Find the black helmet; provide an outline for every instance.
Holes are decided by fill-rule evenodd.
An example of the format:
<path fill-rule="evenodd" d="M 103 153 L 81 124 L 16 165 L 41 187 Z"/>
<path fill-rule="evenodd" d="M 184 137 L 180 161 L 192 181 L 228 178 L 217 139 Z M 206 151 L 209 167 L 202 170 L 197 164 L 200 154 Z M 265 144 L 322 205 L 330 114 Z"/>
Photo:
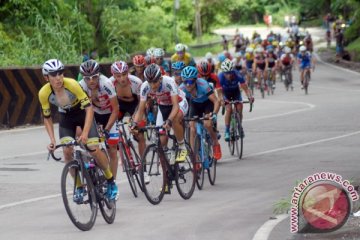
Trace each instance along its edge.
<path fill-rule="evenodd" d="M 155 65 L 154 63 L 147 66 L 144 71 L 144 77 L 146 81 L 151 82 L 157 82 L 160 78 L 162 76 L 160 67 L 156 64 Z"/>
<path fill-rule="evenodd" d="M 98 63 L 94 60 L 90 60 L 83 62 L 80 66 L 80 73 L 84 76 L 91 76 L 99 73 L 100 68 Z"/>

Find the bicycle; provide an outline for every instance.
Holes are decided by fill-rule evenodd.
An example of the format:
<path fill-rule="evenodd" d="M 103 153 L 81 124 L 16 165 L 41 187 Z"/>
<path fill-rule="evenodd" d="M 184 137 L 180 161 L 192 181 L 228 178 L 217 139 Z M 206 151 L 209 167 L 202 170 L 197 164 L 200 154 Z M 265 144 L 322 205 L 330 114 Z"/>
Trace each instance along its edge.
<path fill-rule="evenodd" d="M 125 125 L 129 123 L 126 123 L 121 121 L 116 124 L 119 129 L 119 144 L 118 142 L 120 156 L 121 156 L 123 172 L 125 172 L 131 189 L 133 194 L 135 198 L 138 196 L 136 181 L 141 191 L 144 191 L 141 183 L 140 176 L 141 160 L 135 149 L 134 145 L 132 142 L 131 135 L 126 134 Z"/>
<path fill-rule="evenodd" d="M 254 95 L 254 85 L 255 87 L 254 77 L 255 77 L 252 71 L 252 69 L 248 69 L 247 71 L 250 77 L 249 80 L 249 84 L 248 84 L 251 91 L 252 95 Z"/>
<path fill-rule="evenodd" d="M 175 158 L 178 152 L 178 147 L 176 139 L 174 135 L 166 134 L 173 142 L 171 149 L 163 148 L 161 144 L 160 138 L 162 126 L 146 126 L 145 129 L 153 129 L 155 138 L 153 143 L 147 146 L 147 147 L 142 158 L 142 167 L 140 173 L 142 183 L 145 196 L 150 203 L 155 205 L 161 202 L 165 193 L 171 194 L 170 190 L 173 186 L 173 180 L 175 182 L 177 189 L 181 197 L 186 200 L 192 197 L 195 187 L 195 181 L 194 160 L 193 153 L 189 145 L 185 141 L 186 148 L 188 152 L 185 162 L 175 162 Z M 145 174 L 146 174 L 148 178 L 145 182 Z"/>
<path fill-rule="evenodd" d="M 284 79 L 284 84 L 287 92 L 289 89 L 289 85 L 291 89 L 292 92 L 293 90 L 292 77 L 291 70 L 292 66 L 290 65 L 288 66 L 286 66 L 283 71 Z"/>
<path fill-rule="evenodd" d="M 272 72 L 271 68 L 268 68 L 267 71 L 268 75 L 267 76 L 266 85 L 265 89 L 267 90 L 267 95 L 270 95 L 270 92 L 272 96 L 274 93 L 273 83 L 272 76 Z"/>
<path fill-rule="evenodd" d="M 94 158 L 88 153 L 93 151 L 86 146 L 74 140 L 66 144 L 60 144 L 55 146 L 55 150 L 61 147 L 69 147 L 71 146 L 78 147 L 74 152 L 72 161 L 68 162 L 63 169 L 61 179 L 61 191 L 64 205 L 67 213 L 70 219 L 76 227 L 83 231 L 88 231 L 94 226 L 96 219 L 98 210 L 97 205 L 99 206 L 102 215 L 104 219 L 108 224 L 112 224 L 114 222 L 116 213 L 116 200 L 110 200 L 106 197 L 107 187 L 107 181 L 101 168 L 97 164 Z M 53 152 L 49 152 L 48 160 L 51 155 L 54 160 L 59 161 L 62 159 L 56 157 Z M 81 186 L 83 195 L 80 199 L 75 197 Z"/>
<path fill-rule="evenodd" d="M 235 152 L 235 147 L 239 159 L 243 158 L 242 157 L 243 151 L 243 146 L 244 134 L 242 124 L 242 120 L 238 111 L 236 107 L 236 104 L 246 103 L 250 103 L 250 108 L 249 112 L 252 112 L 253 104 L 253 103 L 248 101 L 230 100 L 232 101 L 228 101 L 231 105 L 232 111 L 230 123 L 230 139 L 228 142 L 230 153 L 233 156 Z"/>
<path fill-rule="evenodd" d="M 266 86 L 264 80 L 265 82 L 264 75 L 264 70 L 261 70 L 260 73 L 260 78 L 258 84 L 261 94 L 262 98 L 265 98 L 265 90 Z"/>
<path fill-rule="evenodd" d="M 308 94 L 308 90 L 310 79 L 311 79 L 310 68 L 306 68 L 305 71 L 304 76 L 303 87 L 306 95 Z"/>
<path fill-rule="evenodd" d="M 210 120 L 210 118 L 195 116 L 191 118 L 185 118 L 184 121 L 188 122 L 192 121 L 196 121 L 196 132 L 194 148 L 195 160 L 196 183 L 199 190 L 202 190 L 204 182 L 205 174 L 205 170 L 207 170 L 209 181 L 211 185 L 215 185 L 216 175 L 216 170 L 217 160 L 213 156 L 213 152 L 212 145 L 213 147 L 213 142 L 209 133 L 203 124 L 203 120 Z"/>
<path fill-rule="evenodd" d="M 156 123 L 156 118 L 158 110 L 158 105 L 156 99 L 152 99 L 152 97 L 149 101 L 149 106 L 147 109 L 147 124 L 149 125 L 153 125 L 153 127 Z M 149 129 L 146 133 L 147 140 L 150 141 L 153 134 L 153 129 Z"/>

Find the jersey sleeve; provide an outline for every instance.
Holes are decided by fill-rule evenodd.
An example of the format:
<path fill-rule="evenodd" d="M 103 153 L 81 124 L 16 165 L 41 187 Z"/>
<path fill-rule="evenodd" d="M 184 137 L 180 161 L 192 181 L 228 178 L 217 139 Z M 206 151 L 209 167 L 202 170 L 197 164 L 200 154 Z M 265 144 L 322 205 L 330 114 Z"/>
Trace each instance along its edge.
<path fill-rule="evenodd" d="M 41 106 L 43 116 L 46 118 L 47 118 L 51 117 L 51 113 L 50 104 L 48 99 L 51 92 L 50 84 L 48 82 L 47 84 L 43 86 L 40 90 L 38 94 L 39 101 Z"/>
<path fill-rule="evenodd" d="M 115 97 L 117 96 L 116 93 L 115 88 L 111 81 L 112 80 L 107 79 L 105 82 L 103 88 L 104 86 L 104 89 L 108 95 L 110 99 Z"/>
<path fill-rule="evenodd" d="M 145 82 L 141 85 L 140 92 L 140 100 L 143 101 L 147 101 L 147 97 L 149 92 L 150 92 L 150 87 L 147 81 Z"/>
<path fill-rule="evenodd" d="M 179 95 L 179 91 L 174 80 L 171 79 L 165 82 L 165 86 L 169 91 L 171 96 Z"/>
<path fill-rule="evenodd" d="M 221 87 L 219 79 L 217 75 L 216 74 L 212 74 L 211 78 L 212 77 L 214 79 L 215 83 L 215 89 L 220 89 Z"/>
<path fill-rule="evenodd" d="M 89 106 L 91 105 L 91 104 L 90 100 L 85 92 L 82 88 L 79 83 L 72 79 L 69 79 L 69 83 L 71 88 L 71 90 L 75 95 L 80 102 L 82 110 Z"/>

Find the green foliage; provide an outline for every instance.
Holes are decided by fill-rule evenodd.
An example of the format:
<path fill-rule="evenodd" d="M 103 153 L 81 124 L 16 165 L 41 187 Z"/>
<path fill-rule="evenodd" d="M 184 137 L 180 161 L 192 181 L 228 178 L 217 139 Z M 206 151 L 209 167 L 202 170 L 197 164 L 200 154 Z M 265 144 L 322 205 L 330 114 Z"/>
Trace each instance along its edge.
<path fill-rule="evenodd" d="M 351 53 L 353 58 L 352 60 L 355 61 L 360 61 L 360 37 L 358 38 L 346 47 L 347 48 L 345 49 Z"/>

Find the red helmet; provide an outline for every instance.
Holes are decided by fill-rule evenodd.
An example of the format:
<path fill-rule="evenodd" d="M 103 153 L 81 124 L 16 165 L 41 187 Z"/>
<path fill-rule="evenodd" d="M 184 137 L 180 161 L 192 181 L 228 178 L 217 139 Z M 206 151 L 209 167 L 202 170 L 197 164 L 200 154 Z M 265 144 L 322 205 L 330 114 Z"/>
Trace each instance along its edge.
<path fill-rule="evenodd" d="M 132 60 L 134 65 L 137 66 L 144 66 L 145 64 L 145 59 L 143 55 L 135 55 Z"/>
<path fill-rule="evenodd" d="M 197 64 L 197 69 L 200 75 L 203 76 L 207 76 L 211 73 L 212 67 L 210 63 L 206 61 L 201 61 L 201 62 Z"/>
<path fill-rule="evenodd" d="M 144 59 L 145 63 L 146 66 L 151 65 L 149 64 L 155 63 L 155 58 L 150 56 L 146 56 Z"/>

